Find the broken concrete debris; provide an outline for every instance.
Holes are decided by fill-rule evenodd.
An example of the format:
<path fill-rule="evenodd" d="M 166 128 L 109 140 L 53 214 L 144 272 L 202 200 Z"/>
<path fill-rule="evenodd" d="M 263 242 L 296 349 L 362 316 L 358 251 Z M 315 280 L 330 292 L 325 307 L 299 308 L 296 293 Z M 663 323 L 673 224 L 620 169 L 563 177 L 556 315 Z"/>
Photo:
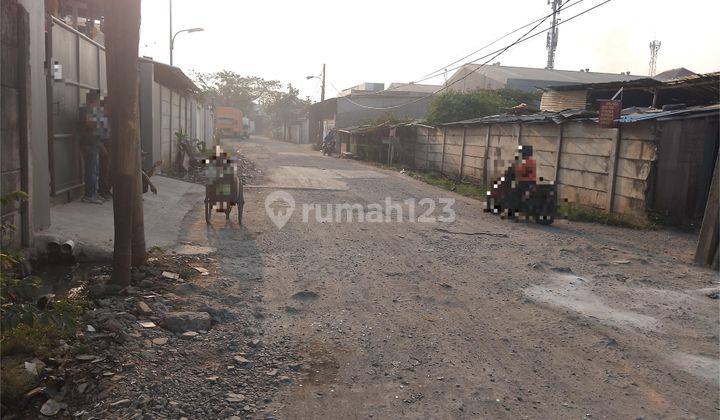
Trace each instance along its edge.
<path fill-rule="evenodd" d="M 205 312 L 197 312 L 183 311 L 181 312 L 170 312 L 166 314 L 163 320 L 164 327 L 169 330 L 176 333 L 182 333 L 190 331 L 208 331 L 211 326 L 212 319 L 209 313 Z"/>

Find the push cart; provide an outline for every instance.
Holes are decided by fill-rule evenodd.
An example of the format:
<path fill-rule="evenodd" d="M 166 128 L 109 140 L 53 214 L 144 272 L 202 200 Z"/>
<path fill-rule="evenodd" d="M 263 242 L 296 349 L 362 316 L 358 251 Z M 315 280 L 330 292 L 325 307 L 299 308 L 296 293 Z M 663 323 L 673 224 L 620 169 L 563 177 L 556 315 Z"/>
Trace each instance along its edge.
<path fill-rule="evenodd" d="M 242 218 L 244 203 L 243 185 L 235 162 L 224 153 L 216 153 L 215 157 L 206 162 L 207 164 L 208 180 L 205 187 L 205 215 L 206 223 L 210 224 L 213 211 L 220 213 L 225 213 L 226 220 L 230 220 L 230 215 L 233 207 L 237 207 L 238 224 L 242 224 Z"/>

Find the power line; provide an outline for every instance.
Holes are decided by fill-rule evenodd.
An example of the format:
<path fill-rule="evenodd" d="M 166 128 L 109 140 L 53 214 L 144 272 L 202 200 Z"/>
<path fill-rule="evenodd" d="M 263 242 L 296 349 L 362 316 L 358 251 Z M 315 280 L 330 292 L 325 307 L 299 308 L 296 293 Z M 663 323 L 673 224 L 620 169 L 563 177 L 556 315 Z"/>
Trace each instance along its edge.
<path fill-rule="evenodd" d="M 462 81 L 499 56 L 512 47 L 520 43 L 524 42 L 544 33 L 551 28 L 541 30 L 531 35 L 529 34 L 552 15 L 548 15 L 532 28 L 514 42 L 502 48 L 477 59 L 467 64 L 473 63 L 492 54 L 496 54 L 489 59 L 470 71 L 462 77 L 449 84 L 446 84 L 436 91 L 426 96 L 420 97 L 405 103 L 387 107 L 373 107 L 357 103 L 348 97 L 342 97 L 357 106 L 362 108 L 376 110 L 387 110 L 400 108 L 404 106 L 419 102 L 429 98 L 447 89 L 458 82 Z M 554 26 L 558 26 L 568 22 L 610 2 L 611 0 L 606 0 L 577 14 L 561 22 Z M 341 94 L 340 90 L 333 84 L 330 85 L 335 89 L 338 94 Z"/>
<path fill-rule="evenodd" d="M 447 73 L 449 67 L 461 62 L 496 43 L 501 40 L 519 31 L 540 21 L 544 21 L 553 14 L 548 14 L 513 30 L 501 36 L 466 55 L 448 64 L 422 76 L 422 78 L 408 83 L 402 84 L 385 90 L 396 90 L 402 87 L 409 86 Z M 571 1 L 567 0 L 563 4 L 559 6 L 558 11 L 562 10 L 566 10 L 586 0 L 578 0 L 571 4 L 567 4 Z M 477 60 L 487 57 L 487 55 L 476 59 Z M 452 70 L 458 68 L 458 67 L 451 69 Z"/>

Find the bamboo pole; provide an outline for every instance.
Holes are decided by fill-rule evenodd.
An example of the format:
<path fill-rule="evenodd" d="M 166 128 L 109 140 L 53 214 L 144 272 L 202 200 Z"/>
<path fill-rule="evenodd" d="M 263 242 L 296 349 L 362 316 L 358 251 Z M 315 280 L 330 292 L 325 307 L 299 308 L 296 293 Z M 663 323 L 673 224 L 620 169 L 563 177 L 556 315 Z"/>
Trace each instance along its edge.
<path fill-rule="evenodd" d="M 132 262 L 145 259 L 140 170 L 140 158 L 137 66 L 140 22 L 140 0 L 125 0 L 105 2 L 106 10 L 106 49 L 108 96 L 110 108 L 111 132 L 113 143 L 113 172 L 114 198 L 113 202 L 114 222 L 114 248 L 112 282 L 119 285 L 130 285 L 130 270 Z M 133 257 L 133 249 L 137 253 Z"/>

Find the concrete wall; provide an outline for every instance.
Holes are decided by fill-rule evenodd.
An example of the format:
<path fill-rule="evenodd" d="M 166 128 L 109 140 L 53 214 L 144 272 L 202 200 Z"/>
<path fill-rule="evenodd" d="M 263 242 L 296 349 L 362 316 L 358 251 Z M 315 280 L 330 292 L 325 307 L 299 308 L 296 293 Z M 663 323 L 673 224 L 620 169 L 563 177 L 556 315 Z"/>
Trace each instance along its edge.
<path fill-rule="evenodd" d="M 618 139 L 618 129 L 601 128 L 594 122 L 570 121 L 560 125 L 553 123 L 515 123 L 463 126 L 450 126 L 437 129 L 417 128 L 414 149 L 414 166 L 419 169 L 436 170 L 451 176 L 461 177 L 481 185 L 488 185 L 502 174 L 505 169 L 512 164 L 518 145 L 532 145 L 538 166 L 538 176 L 558 184 L 559 199 L 599 209 L 645 217 L 651 180 L 650 173 L 657 156 L 654 122 L 641 122 L 623 125 Z"/>
<path fill-rule="evenodd" d="M 50 224 L 50 178 L 48 158 L 47 100 L 46 87 L 46 79 L 44 66 L 45 58 L 45 14 L 44 3 L 33 0 L 21 0 L 18 2 L 24 6 L 28 13 L 30 42 L 29 49 L 31 97 L 30 102 L 30 142 L 29 147 L 31 183 L 31 199 L 30 203 L 32 226 L 32 231 L 37 231 L 47 228 Z"/>
<path fill-rule="evenodd" d="M 156 82 L 154 78 L 153 65 L 152 61 L 140 60 L 140 67 L 140 120 L 143 150 L 146 154 L 143 160 L 143 167 L 148 168 L 158 161 L 163 160 L 162 168 L 166 170 L 170 169 L 176 158 L 177 148 L 175 133 L 181 131 L 185 132 L 193 139 L 197 139 L 203 142 L 208 146 L 212 145 L 213 121 L 212 110 L 187 92 L 175 90 Z M 170 101 L 172 96 L 172 108 Z"/>

